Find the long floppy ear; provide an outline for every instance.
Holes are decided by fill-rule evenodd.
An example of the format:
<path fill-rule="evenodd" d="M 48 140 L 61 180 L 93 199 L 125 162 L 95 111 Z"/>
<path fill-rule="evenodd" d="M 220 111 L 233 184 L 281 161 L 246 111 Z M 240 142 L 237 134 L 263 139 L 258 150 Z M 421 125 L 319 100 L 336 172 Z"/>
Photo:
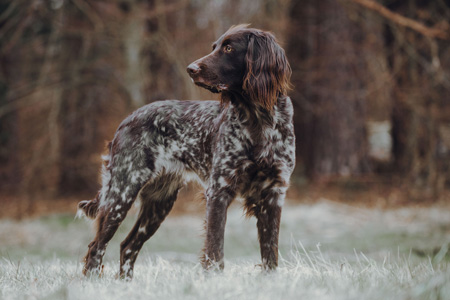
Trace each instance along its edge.
<path fill-rule="evenodd" d="M 258 104 L 268 110 L 271 111 L 277 102 L 277 98 L 287 94 L 287 90 L 290 89 L 290 83 L 291 69 L 283 50 L 276 41 L 274 36 L 270 33 L 261 31 L 250 32 L 246 58 L 247 69 L 243 82 L 243 90 L 249 97 L 252 102 Z"/>

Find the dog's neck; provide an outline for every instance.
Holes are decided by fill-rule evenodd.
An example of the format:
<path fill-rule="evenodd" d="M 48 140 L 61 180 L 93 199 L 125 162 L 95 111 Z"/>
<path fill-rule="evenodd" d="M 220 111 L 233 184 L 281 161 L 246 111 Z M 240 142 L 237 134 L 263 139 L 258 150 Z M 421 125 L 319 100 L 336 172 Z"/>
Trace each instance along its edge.
<path fill-rule="evenodd" d="M 238 121 L 242 127 L 247 128 L 251 138 L 253 145 L 261 144 L 265 144 L 264 132 L 266 129 L 274 127 L 274 117 L 273 117 L 275 110 L 269 111 L 256 103 L 252 103 L 248 98 L 239 93 L 228 92 L 221 94 L 222 117 L 222 121 L 226 118 L 232 118 Z"/>
<path fill-rule="evenodd" d="M 258 104 L 253 102 L 241 92 L 226 91 L 221 94 L 221 106 L 225 108 L 231 105 L 237 117 L 241 124 L 252 127 L 257 127 L 261 130 L 268 127 L 272 127 L 274 122 L 273 118 L 274 110 L 270 111 Z"/>

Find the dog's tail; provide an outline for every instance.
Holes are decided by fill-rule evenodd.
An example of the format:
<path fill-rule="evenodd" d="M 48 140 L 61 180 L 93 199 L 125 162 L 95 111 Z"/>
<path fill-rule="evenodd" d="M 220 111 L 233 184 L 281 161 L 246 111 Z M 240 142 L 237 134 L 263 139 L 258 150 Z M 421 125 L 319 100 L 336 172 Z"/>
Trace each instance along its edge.
<path fill-rule="evenodd" d="M 80 217 L 85 216 L 91 219 L 95 219 L 97 215 L 99 206 L 99 199 L 98 199 L 100 192 L 99 192 L 96 197 L 92 200 L 84 200 L 79 202 L 78 205 L 77 215 L 75 216 Z"/>
<path fill-rule="evenodd" d="M 102 171 L 102 187 L 93 200 L 84 200 L 78 203 L 78 208 L 76 217 L 80 217 L 85 216 L 92 219 L 95 219 L 98 213 L 99 209 L 105 202 L 105 196 L 109 190 L 111 178 L 110 164 L 111 158 L 111 147 L 112 143 L 110 142 L 107 147 L 109 152 L 108 155 L 101 156 L 103 160 Z"/>

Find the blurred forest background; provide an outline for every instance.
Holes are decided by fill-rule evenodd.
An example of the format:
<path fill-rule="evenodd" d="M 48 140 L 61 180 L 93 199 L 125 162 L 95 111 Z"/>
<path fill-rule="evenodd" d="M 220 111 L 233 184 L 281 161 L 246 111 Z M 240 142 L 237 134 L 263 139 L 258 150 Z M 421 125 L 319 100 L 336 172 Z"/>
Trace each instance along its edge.
<path fill-rule="evenodd" d="M 185 69 L 189 63 L 209 53 L 213 41 L 234 24 L 249 23 L 254 27 L 273 31 L 286 51 L 293 70 L 292 80 L 294 87 L 290 94 L 295 106 L 295 126 L 297 138 L 297 168 L 292 180 L 291 199 L 313 199 L 336 190 L 335 198 L 342 200 L 392 204 L 449 202 L 450 172 L 450 0 L 442 0 L 119 0 L 0 0 L 0 193 L 1 217 L 7 214 L 19 217 L 31 214 L 41 206 L 36 203 L 69 203 L 94 196 L 99 186 L 100 155 L 122 119 L 136 108 L 156 100 L 167 99 L 212 99 L 213 95 L 193 85 Z"/>

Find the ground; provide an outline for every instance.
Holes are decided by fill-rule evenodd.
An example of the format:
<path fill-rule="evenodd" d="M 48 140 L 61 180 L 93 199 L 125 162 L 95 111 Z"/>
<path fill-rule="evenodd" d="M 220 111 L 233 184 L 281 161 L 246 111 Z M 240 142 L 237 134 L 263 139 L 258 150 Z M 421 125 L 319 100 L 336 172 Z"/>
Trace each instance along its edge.
<path fill-rule="evenodd" d="M 449 251 L 450 233 L 450 210 L 444 206 L 414 207 L 390 209 L 364 208 L 347 205 L 322 199 L 312 204 L 296 204 L 288 202 L 283 212 L 280 239 L 280 266 L 276 272 L 266 274 L 261 271 L 255 220 L 245 218 L 238 203 L 230 208 L 227 222 L 225 246 L 225 271 L 216 273 L 205 273 L 197 260 L 203 243 L 203 214 L 170 215 L 156 234 L 144 247 L 136 263 L 135 277 L 131 283 L 114 279 L 118 270 L 119 245 L 133 225 L 135 215 L 130 215 L 108 247 L 104 262 L 104 273 L 102 278 L 86 278 L 81 275 L 81 261 L 93 236 L 92 224 L 84 220 L 74 219 L 74 214 L 59 214 L 22 220 L 0 219 L 0 299 L 125 299 L 231 299 L 450 299 L 450 255 Z"/>

